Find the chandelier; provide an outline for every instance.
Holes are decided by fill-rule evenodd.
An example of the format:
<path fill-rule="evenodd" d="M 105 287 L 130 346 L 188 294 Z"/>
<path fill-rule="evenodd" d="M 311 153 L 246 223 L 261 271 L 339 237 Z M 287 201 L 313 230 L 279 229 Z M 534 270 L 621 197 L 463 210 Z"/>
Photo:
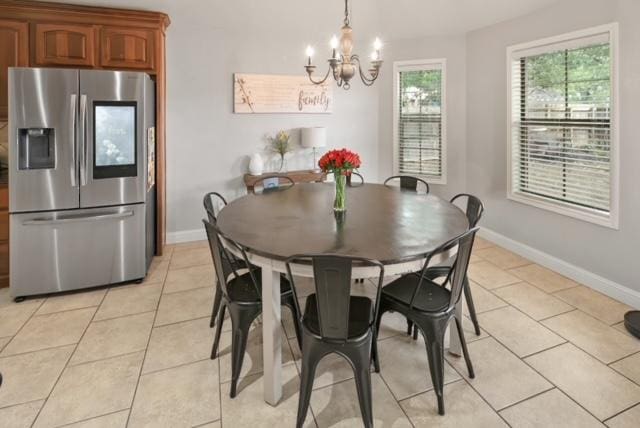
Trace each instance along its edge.
<path fill-rule="evenodd" d="M 329 67 L 326 74 L 322 80 L 314 80 L 313 76 L 316 66 L 312 64 L 312 58 L 314 51 L 313 46 L 308 46 L 306 52 L 308 58 L 308 62 L 305 68 L 309 78 L 312 83 L 318 85 L 323 84 L 331 74 L 339 87 L 343 87 L 347 91 L 350 87 L 350 82 L 357 71 L 363 83 L 367 86 L 371 86 L 379 76 L 379 72 L 382 62 L 380 52 L 382 44 L 379 38 L 376 38 L 373 45 L 374 49 L 371 55 L 371 64 L 367 73 L 363 72 L 361 61 L 358 55 L 352 54 L 353 46 L 353 40 L 352 29 L 350 25 L 350 18 L 348 0 L 345 0 L 344 24 L 341 30 L 341 35 L 339 40 L 335 35 L 331 38 L 330 44 L 332 51 L 332 56 L 328 59 Z"/>

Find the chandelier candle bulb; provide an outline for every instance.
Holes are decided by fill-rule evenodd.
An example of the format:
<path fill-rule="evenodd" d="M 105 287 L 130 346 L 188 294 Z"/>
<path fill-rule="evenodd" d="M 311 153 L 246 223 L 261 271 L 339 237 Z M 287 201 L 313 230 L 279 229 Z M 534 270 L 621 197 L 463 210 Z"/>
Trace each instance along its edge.
<path fill-rule="evenodd" d="M 330 46 L 332 50 L 332 59 L 335 59 L 336 57 L 336 50 L 338 46 L 339 42 L 337 36 L 335 35 L 333 35 L 330 41 Z"/>
<path fill-rule="evenodd" d="M 311 65 L 312 61 L 312 58 L 314 54 L 314 50 L 312 46 L 310 45 L 308 45 L 306 49 L 306 54 L 308 58 L 308 65 Z"/>
<path fill-rule="evenodd" d="M 378 52 L 380 51 L 382 47 L 382 43 L 380 39 L 376 37 L 376 39 L 374 41 L 374 50 L 378 51 Z"/>

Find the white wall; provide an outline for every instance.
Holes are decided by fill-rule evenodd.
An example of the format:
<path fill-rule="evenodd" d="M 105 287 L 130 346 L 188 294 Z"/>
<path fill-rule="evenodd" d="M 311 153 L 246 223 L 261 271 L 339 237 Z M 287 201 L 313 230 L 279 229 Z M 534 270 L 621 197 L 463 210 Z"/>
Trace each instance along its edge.
<path fill-rule="evenodd" d="M 196 238 L 201 231 L 202 197 L 206 192 L 214 190 L 232 198 L 245 192 L 241 180 L 247 169 L 249 155 L 264 148 L 264 135 L 278 130 L 314 126 L 327 126 L 328 148 L 347 147 L 359 152 L 363 161 L 362 172 L 368 180 L 377 180 L 378 160 L 378 96 L 376 88 L 367 88 L 356 80 L 349 91 L 334 87 L 335 102 L 332 114 L 322 115 L 301 114 L 296 115 L 278 114 L 248 115 L 233 114 L 233 72 L 251 73 L 304 74 L 304 49 L 307 42 L 315 42 L 320 71 L 326 62 L 320 59 L 329 55 L 327 40 L 339 25 L 339 10 L 331 15 L 329 29 L 314 29 L 321 26 L 316 19 L 310 30 L 301 25 L 286 25 L 286 16 L 272 22 L 273 29 L 265 10 L 261 13 L 236 10 L 224 11 L 224 4 L 212 7 L 204 0 L 192 0 L 190 8 L 180 7 L 181 2 L 166 2 L 161 9 L 170 15 L 172 22 L 167 35 L 167 185 L 167 231 L 169 240 Z M 358 50 L 367 52 L 372 38 L 364 32 L 357 33 L 367 41 L 358 44 Z M 310 168 L 311 156 L 308 152 L 305 158 L 289 165 Z M 364 21 L 364 7 L 358 14 L 359 23 Z M 323 37 L 327 39 L 315 41 L 313 37 Z"/>
<path fill-rule="evenodd" d="M 482 225 L 510 238 L 634 290 L 640 291 L 640 271 L 637 266 L 640 256 L 640 192 L 638 188 L 640 181 L 640 146 L 638 126 L 640 115 L 640 28 L 637 21 L 640 16 L 640 0 L 566 0 L 556 5 L 529 15 L 468 33 L 467 40 L 467 190 L 481 197 L 486 206 L 486 214 Z M 620 123 L 621 183 L 620 230 L 614 230 L 546 211 L 506 199 L 507 173 L 507 117 L 506 48 L 510 45 L 616 21 L 620 24 Z"/>
<path fill-rule="evenodd" d="M 431 191 L 447 198 L 464 191 L 466 186 L 466 112 L 465 65 L 466 43 L 465 36 L 433 37 L 391 41 L 386 44 L 384 53 L 387 67 L 377 83 L 380 98 L 379 105 L 379 175 L 381 179 L 393 175 L 393 109 L 397 106 L 393 97 L 393 62 L 398 61 L 422 59 L 446 59 L 446 85 L 445 92 L 447 131 L 447 185 L 431 185 Z"/>

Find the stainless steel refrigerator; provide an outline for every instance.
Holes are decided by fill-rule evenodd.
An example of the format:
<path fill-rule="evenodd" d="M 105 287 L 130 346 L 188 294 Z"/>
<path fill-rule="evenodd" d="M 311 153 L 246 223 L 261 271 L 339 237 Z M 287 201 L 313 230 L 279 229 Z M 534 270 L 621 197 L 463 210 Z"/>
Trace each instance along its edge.
<path fill-rule="evenodd" d="M 155 90 L 153 81 L 145 73 L 63 69 L 11 68 L 9 72 L 9 186 L 10 238 L 10 290 L 13 297 L 50 293 L 143 279 L 154 252 L 154 178 Z"/>

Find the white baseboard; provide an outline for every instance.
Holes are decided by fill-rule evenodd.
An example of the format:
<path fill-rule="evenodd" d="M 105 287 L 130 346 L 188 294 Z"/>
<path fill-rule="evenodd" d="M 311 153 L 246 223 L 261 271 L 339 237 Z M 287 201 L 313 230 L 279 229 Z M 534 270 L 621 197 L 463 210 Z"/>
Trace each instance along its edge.
<path fill-rule="evenodd" d="M 485 228 L 481 228 L 478 235 L 492 242 L 534 262 L 602 293 L 612 298 L 622 302 L 636 309 L 640 309 L 640 292 L 622 285 L 579 267 L 539 250 L 509 238 L 496 232 Z"/>
<path fill-rule="evenodd" d="M 174 244 L 187 242 L 198 241 L 207 239 L 204 227 L 200 229 L 189 230 L 174 232 L 168 232 L 166 238 L 167 244 Z"/>

